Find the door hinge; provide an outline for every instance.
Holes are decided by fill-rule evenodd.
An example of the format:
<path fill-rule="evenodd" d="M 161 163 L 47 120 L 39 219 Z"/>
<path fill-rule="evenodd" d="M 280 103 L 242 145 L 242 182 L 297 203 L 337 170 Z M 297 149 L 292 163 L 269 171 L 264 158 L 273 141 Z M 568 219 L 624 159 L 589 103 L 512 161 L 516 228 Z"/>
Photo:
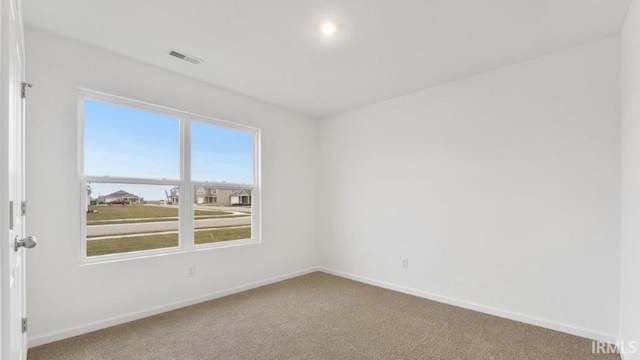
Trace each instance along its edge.
<path fill-rule="evenodd" d="M 22 201 L 21 206 L 21 215 L 24 216 L 26 215 L 27 210 L 27 206 L 26 201 Z"/>
<path fill-rule="evenodd" d="M 24 99 L 26 99 L 26 96 L 27 88 L 29 88 L 33 87 L 33 84 L 25 82 L 22 82 L 21 85 L 21 97 Z"/>
<path fill-rule="evenodd" d="M 27 331 L 27 318 L 25 317 L 26 318 L 22 318 L 22 333 L 26 333 Z"/>

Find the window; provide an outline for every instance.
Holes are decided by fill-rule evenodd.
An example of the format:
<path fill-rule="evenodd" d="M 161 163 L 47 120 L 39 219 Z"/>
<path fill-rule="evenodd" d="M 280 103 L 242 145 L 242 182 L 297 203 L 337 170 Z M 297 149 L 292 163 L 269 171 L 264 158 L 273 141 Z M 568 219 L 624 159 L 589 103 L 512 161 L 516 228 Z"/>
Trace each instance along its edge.
<path fill-rule="evenodd" d="M 80 97 L 80 114 L 82 133 L 81 160 L 83 229 L 82 260 L 87 261 L 144 256 L 151 254 L 204 249 L 255 242 L 259 241 L 259 216 L 257 212 L 259 197 L 258 150 L 259 130 L 252 128 L 94 92 L 82 91 Z"/>

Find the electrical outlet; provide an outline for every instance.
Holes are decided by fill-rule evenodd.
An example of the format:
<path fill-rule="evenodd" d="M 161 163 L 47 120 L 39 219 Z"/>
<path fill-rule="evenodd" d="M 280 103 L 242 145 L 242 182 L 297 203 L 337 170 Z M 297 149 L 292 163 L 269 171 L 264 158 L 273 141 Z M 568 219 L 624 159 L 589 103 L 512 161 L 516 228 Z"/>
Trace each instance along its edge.
<path fill-rule="evenodd" d="M 187 277 L 194 277 L 195 275 L 195 267 L 189 267 L 187 271 Z"/>
<path fill-rule="evenodd" d="M 409 265 L 409 259 L 405 258 L 403 260 L 402 258 L 401 267 L 403 269 L 408 269 Z"/>

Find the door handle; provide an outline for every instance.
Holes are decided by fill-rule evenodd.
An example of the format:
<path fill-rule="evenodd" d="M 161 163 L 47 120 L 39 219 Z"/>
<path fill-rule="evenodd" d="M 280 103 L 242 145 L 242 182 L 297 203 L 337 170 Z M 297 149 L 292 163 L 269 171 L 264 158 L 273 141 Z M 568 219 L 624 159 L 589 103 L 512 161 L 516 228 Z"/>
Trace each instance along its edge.
<path fill-rule="evenodd" d="M 27 237 L 23 239 L 19 239 L 18 235 L 15 238 L 15 249 L 16 253 L 18 251 L 20 247 L 24 247 L 26 249 L 30 249 L 36 246 L 37 244 L 37 238 L 34 236 L 27 236 Z"/>

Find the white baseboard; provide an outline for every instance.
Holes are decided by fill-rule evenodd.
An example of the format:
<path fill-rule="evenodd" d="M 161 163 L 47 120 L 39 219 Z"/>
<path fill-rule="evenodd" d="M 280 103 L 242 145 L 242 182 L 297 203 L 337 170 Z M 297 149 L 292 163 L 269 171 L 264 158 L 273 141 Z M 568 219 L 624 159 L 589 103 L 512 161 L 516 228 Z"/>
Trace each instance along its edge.
<path fill-rule="evenodd" d="M 196 297 L 158 306 L 148 309 L 92 322 L 39 335 L 28 339 L 28 347 L 30 348 L 76 336 L 102 329 L 155 315 L 177 309 L 207 301 L 241 292 L 263 286 L 300 276 L 320 270 L 317 266 L 310 268 L 277 276 L 231 288 Z"/>
<path fill-rule="evenodd" d="M 614 342 L 618 339 L 616 335 L 608 334 L 594 330 L 566 324 L 533 316 L 518 313 L 493 307 L 431 293 L 424 291 L 377 280 L 336 270 L 320 267 L 319 271 L 375 286 L 408 294 L 451 305 L 484 313 L 512 320 L 537 326 L 593 340 Z"/>

